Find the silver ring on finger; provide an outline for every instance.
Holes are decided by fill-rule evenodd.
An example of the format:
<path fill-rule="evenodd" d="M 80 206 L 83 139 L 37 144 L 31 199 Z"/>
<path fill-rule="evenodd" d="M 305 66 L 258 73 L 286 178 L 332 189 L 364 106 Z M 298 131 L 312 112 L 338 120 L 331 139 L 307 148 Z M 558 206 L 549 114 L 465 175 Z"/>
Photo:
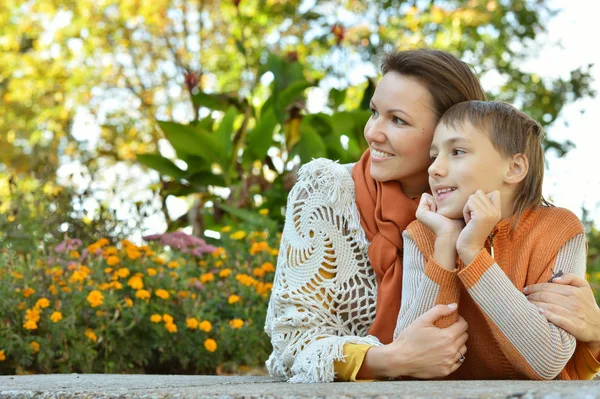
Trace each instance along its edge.
<path fill-rule="evenodd" d="M 458 354 L 459 352 L 460 357 L 458 361 L 461 363 L 463 363 L 466 359 L 466 358 L 459 350 Z"/>

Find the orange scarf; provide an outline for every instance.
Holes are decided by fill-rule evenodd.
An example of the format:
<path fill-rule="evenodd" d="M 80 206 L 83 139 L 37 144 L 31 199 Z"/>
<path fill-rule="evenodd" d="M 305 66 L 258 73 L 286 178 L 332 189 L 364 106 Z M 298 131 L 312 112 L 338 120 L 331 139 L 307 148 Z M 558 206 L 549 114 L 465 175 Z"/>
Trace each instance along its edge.
<path fill-rule="evenodd" d="M 380 182 L 373 179 L 370 173 L 370 151 L 367 150 L 353 168 L 352 175 L 356 190 L 356 202 L 360 217 L 361 224 L 370 242 L 368 253 L 371 265 L 376 274 L 378 285 L 378 292 L 375 319 L 369 331 L 369 335 L 374 335 L 384 344 L 391 343 L 401 303 L 403 242 L 402 233 L 414 219 L 419 200 L 412 200 L 403 192 L 399 181 Z"/>

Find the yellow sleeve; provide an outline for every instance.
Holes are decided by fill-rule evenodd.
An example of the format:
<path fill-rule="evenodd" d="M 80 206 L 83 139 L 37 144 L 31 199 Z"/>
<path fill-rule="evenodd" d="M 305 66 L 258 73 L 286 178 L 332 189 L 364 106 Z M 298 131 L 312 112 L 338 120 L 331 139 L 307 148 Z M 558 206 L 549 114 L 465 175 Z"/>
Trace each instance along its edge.
<path fill-rule="evenodd" d="M 600 372 L 600 364 L 599 360 L 595 358 L 585 343 L 578 342 L 576 348 L 575 355 L 574 353 L 575 361 L 575 368 L 580 380 L 591 380 L 596 374 Z"/>
<path fill-rule="evenodd" d="M 371 345 L 363 344 L 352 344 L 346 343 L 343 348 L 345 361 L 334 361 L 334 370 L 336 374 L 336 381 L 353 382 L 357 381 L 356 376 L 361 367 L 367 352 L 371 347 Z M 372 380 L 358 380 L 361 381 L 374 381 Z"/>

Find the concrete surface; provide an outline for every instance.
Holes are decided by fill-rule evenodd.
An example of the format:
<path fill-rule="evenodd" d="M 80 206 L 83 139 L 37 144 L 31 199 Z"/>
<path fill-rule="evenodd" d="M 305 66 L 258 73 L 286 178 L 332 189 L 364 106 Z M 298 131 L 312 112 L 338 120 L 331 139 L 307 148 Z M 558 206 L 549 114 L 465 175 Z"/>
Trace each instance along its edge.
<path fill-rule="evenodd" d="M 27 398 L 230 398 L 374 398 L 382 399 L 394 397 L 403 398 L 521 398 L 525 399 L 542 398 L 572 398 L 583 399 L 600 398 L 600 381 L 552 381 L 546 382 L 524 381 L 456 381 L 440 382 L 407 381 L 360 383 L 305 384 L 290 384 L 277 379 L 266 377 L 245 377 L 158 375 L 116 375 L 69 374 L 65 375 L 0 376 L 0 399 Z"/>

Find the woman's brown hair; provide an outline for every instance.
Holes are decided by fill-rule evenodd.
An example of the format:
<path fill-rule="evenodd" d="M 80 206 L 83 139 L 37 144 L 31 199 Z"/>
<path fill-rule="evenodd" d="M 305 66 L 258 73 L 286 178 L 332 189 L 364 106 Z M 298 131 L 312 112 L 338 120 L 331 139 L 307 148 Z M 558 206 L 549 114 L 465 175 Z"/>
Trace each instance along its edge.
<path fill-rule="evenodd" d="M 468 65 L 449 53 L 442 51 L 423 48 L 419 48 L 384 54 L 381 64 L 381 70 L 384 75 L 390 72 L 394 72 L 417 79 L 430 93 L 437 119 L 441 118 L 448 108 L 458 103 L 470 100 L 480 100 L 485 101 L 487 97 L 477 77 Z"/>

